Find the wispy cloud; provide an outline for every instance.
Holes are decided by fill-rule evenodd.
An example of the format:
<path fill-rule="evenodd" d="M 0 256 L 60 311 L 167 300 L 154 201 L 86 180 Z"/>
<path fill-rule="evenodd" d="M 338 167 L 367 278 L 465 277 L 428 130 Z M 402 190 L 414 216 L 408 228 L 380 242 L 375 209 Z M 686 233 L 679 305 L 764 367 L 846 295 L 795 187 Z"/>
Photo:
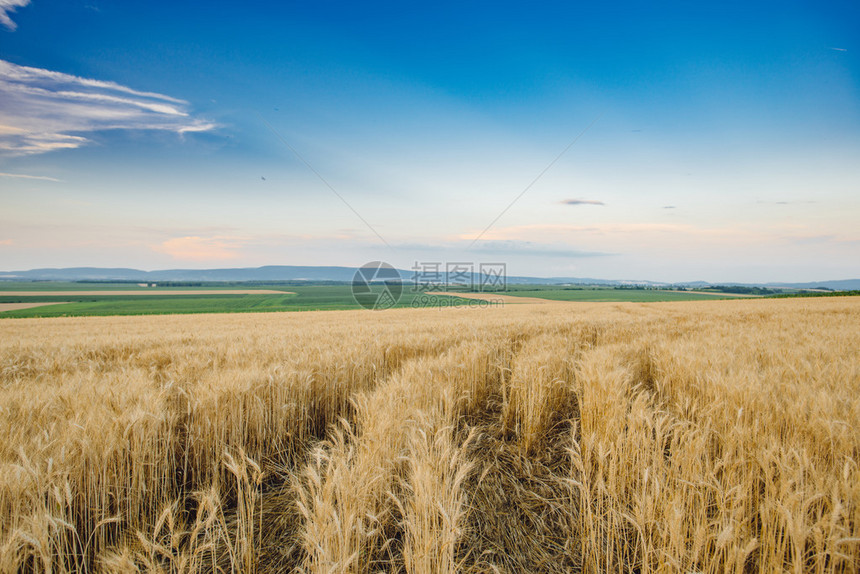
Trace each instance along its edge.
<path fill-rule="evenodd" d="M 243 240 L 237 238 L 216 236 L 212 237 L 186 236 L 169 239 L 153 247 L 155 251 L 167 254 L 177 260 L 194 261 L 211 261 L 235 259 L 240 255 L 239 251 L 244 244 Z"/>
<path fill-rule="evenodd" d="M 592 251 L 572 249 L 568 246 L 556 244 L 539 243 L 528 241 L 498 240 L 500 241 L 485 241 L 476 245 L 471 250 L 488 254 L 513 255 L 524 255 L 569 258 L 600 257 L 615 255 L 615 253 L 600 251 Z"/>
<path fill-rule="evenodd" d="M 6 173 L 0 172 L 0 177 L 14 178 L 34 180 L 40 180 L 54 182 L 62 182 L 62 180 L 50 177 L 44 176 L 37 176 L 24 174 L 20 174 Z"/>
<path fill-rule="evenodd" d="M 44 69 L 21 66 L 0 59 L 0 152 L 15 155 L 27 155 L 80 147 L 88 143 L 87 133 L 105 130 L 123 129 L 130 130 L 163 130 L 181 134 L 211 130 L 216 127 L 212 122 L 191 116 L 187 101 L 156 93 L 136 90 L 113 82 L 90 79 Z"/>
<path fill-rule="evenodd" d="M 547 243 L 573 243 L 586 246 L 595 245 L 611 249 L 634 243 L 641 246 L 650 241 L 661 243 L 670 242 L 721 241 L 726 243 L 748 241 L 765 237 L 764 232 L 733 227 L 721 228 L 704 228 L 686 224 L 660 223 L 604 223 L 586 226 L 563 224 L 535 224 L 498 228 L 488 235 L 487 239 L 497 241 L 519 241 Z M 460 236 L 465 239 L 471 235 L 467 233 Z"/>
<path fill-rule="evenodd" d="M 503 245 L 507 242 L 519 242 L 526 245 L 573 245 L 584 253 L 607 254 L 622 251 L 663 249 L 675 253 L 700 249 L 719 250 L 744 249 L 750 246 L 806 244 L 852 245 L 860 241 L 860 235 L 852 229 L 823 229 L 802 224 L 789 225 L 783 224 L 766 226 L 758 225 L 734 225 L 718 227 L 707 227 L 678 223 L 600 223 L 586 226 L 563 224 L 533 224 L 499 228 L 488 234 L 487 240 Z M 460 239 L 471 237 L 470 233 L 463 233 Z"/>
<path fill-rule="evenodd" d="M 860 233 L 853 232 L 835 233 L 816 233 L 813 231 L 806 232 L 800 231 L 793 234 L 787 234 L 782 238 L 789 242 L 799 244 L 855 244 L 860 243 Z"/>
<path fill-rule="evenodd" d="M 818 202 L 812 200 L 779 200 L 771 201 L 759 200 L 755 203 L 761 204 L 776 205 L 783 205 L 806 204 L 814 204 Z"/>
<path fill-rule="evenodd" d="M 676 209 L 676 206 L 672 205 L 666 205 L 668 206 L 663 206 L 663 209 Z"/>
<path fill-rule="evenodd" d="M 7 239 L 5 240 L 0 240 L 0 246 L 9 246 L 13 245 L 13 240 L 11 239 Z"/>
<path fill-rule="evenodd" d="M 567 258 L 584 257 L 595 257 L 615 255 L 615 253 L 600 251 L 590 251 L 573 249 L 568 245 L 560 243 L 542 243 L 530 241 L 514 240 L 483 240 L 471 247 L 463 240 L 468 237 L 464 236 L 450 241 L 431 243 L 400 243 L 392 245 L 400 252 L 428 252 L 438 259 L 448 261 L 460 259 L 469 260 L 466 253 L 480 253 L 501 258 L 509 256 L 538 256 Z"/>
<path fill-rule="evenodd" d="M 597 200 L 579 199 L 566 199 L 559 202 L 566 205 L 605 205 L 605 203 L 601 201 Z"/>
<path fill-rule="evenodd" d="M 0 0 L 0 24 L 13 31 L 18 27 L 11 19 L 9 15 L 10 12 L 14 12 L 19 7 L 23 7 L 29 4 L 30 0 Z"/>
<path fill-rule="evenodd" d="M 831 50 L 842 52 L 847 52 L 847 49 L 843 48 L 835 47 L 829 47 L 830 51 Z"/>

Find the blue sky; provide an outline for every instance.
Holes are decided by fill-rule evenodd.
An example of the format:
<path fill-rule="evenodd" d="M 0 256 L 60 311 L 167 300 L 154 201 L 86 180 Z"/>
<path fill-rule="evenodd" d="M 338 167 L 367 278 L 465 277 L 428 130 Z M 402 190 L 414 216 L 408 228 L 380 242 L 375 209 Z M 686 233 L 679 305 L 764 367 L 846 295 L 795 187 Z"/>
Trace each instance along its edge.
<path fill-rule="evenodd" d="M 461 2 L 455 3 L 225 2 L 193 3 L 86 0 L 0 0 L 0 270 L 86 265 L 155 268 L 251 266 L 276 264 L 356 266 L 379 258 L 405 269 L 417 262 L 507 262 L 510 274 L 680 281 L 807 281 L 860 276 L 860 10 L 856 2 L 832 3 L 545 3 Z"/>

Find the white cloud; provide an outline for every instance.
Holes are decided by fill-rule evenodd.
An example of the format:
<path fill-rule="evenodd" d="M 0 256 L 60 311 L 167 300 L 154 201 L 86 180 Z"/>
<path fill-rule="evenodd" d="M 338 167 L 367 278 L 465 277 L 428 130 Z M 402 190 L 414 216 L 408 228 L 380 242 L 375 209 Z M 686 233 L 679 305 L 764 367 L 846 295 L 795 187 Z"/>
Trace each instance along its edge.
<path fill-rule="evenodd" d="M 41 180 L 55 182 L 61 182 L 62 180 L 50 177 L 44 176 L 37 176 L 24 174 L 20 174 L 6 173 L 0 172 L 0 177 L 37 180 Z"/>
<path fill-rule="evenodd" d="M 23 7 L 29 4 L 30 0 L 0 0 L 0 23 L 10 30 L 14 30 L 18 27 L 11 19 L 9 15 L 10 12 L 14 12 L 19 7 Z"/>
<path fill-rule="evenodd" d="M 122 129 L 165 130 L 179 134 L 206 131 L 216 128 L 216 124 L 191 115 L 188 102 L 162 94 L 135 90 L 116 83 L 85 78 L 54 71 L 23 66 L 0 60 L 0 154 L 27 155 L 80 147 L 88 143 L 87 133 L 103 130 Z"/>

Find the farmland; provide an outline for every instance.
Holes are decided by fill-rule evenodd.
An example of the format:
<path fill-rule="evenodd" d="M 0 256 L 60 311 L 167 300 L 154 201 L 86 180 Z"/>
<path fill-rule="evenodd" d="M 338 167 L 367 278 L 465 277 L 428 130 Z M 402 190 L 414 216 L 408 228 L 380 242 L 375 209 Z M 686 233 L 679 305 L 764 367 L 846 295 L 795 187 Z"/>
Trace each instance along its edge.
<path fill-rule="evenodd" d="M 20 282 L 2 282 L 0 286 L 0 318 L 131 315 L 298 311 L 360 309 L 348 284 L 240 284 L 241 290 L 230 284 L 204 283 L 191 287 L 172 287 L 144 288 L 128 283 Z M 565 288 L 549 285 L 510 285 L 500 298 L 491 292 L 483 294 L 482 298 L 517 303 L 536 298 L 554 301 L 595 302 L 647 302 L 701 300 L 728 298 L 722 294 L 676 292 L 664 290 L 617 289 L 604 287 Z M 418 291 L 406 284 L 397 307 L 427 306 L 432 307 L 468 304 L 469 294 L 452 292 L 445 295 Z M 37 306 L 36 303 L 51 303 L 51 306 Z"/>
<path fill-rule="evenodd" d="M 379 572 L 855 572 L 860 566 L 860 307 L 857 298 L 746 300 L 658 303 L 582 303 L 443 309 L 0 320 L 0 572 Z"/>
<path fill-rule="evenodd" d="M 652 289 L 617 288 L 601 286 L 567 287 L 561 287 L 553 285 L 508 285 L 505 291 L 505 295 L 521 297 L 538 298 L 560 301 L 595 302 L 647 302 L 692 301 L 720 299 L 730 298 L 726 295 L 718 293 L 689 292 Z"/>
<path fill-rule="evenodd" d="M 213 286 L 143 290 L 136 286 L 133 290 L 122 284 L 93 285 L 79 284 L 59 284 L 61 288 L 72 285 L 79 289 L 65 289 L 61 294 L 57 288 L 46 291 L 45 284 L 23 284 L 23 286 L 36 285 L 39 289 L 14 291 L 7 287 L 5 291 L 0 288 L 0 305 L 7 304 L 51 302 L 52 306 L 38 307 L 0 312 L 0 318 L 127 315 L 259 312 L 360 309 L 360 305 L 354 300 L 350 285 L 333 285 L 317 284 L 292 286 L 272 285 L 246 289 L 247 293 L 240 293 L 233 287 Z M 455 298 L 426 295 L 405 289 L 397 307 L 410 307 L 418 296 L 423 306 L 451 305 L 459 301 Z M 80 289 L 81 285 L 87 287 L 86 292 Z"/>

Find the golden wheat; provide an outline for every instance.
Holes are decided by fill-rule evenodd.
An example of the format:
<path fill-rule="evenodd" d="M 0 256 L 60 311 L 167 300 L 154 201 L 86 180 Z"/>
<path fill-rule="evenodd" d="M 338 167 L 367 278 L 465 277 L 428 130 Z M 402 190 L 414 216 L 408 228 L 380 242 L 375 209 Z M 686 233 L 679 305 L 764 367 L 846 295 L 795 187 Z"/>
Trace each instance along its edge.
<path fill-rule="evenodd" d="M 502 308 L 279 314 L 6 320 L 0 323 L 0 569 L 4 572 L 474 572 L 856 572 L 860 565 L 860 299 L 830 298 L 652 304 L 515 305 Z"/>

